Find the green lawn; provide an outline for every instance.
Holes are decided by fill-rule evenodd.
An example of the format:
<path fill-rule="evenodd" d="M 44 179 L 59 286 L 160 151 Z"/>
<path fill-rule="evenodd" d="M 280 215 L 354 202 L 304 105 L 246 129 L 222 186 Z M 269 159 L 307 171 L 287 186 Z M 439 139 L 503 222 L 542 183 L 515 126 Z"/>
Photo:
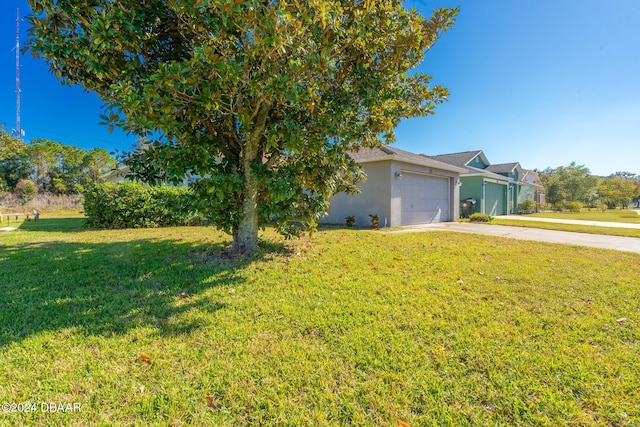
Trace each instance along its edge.
<path fill-rule="evenodd" d="M 640 215 L 634 210 L 610 210 L 604 211 L 596 210 L 588 211 L 584 210 L 578 213 L 568 212 L 545 212 L 526 215 L 530 217 L 552 218 L 594 221 L 615 222 L 632 223 L 640 224 Z"/>
<path fill-rule="evenodd" d="M 480 426 L 515 425 L 636 426 L 640 424 L 640 255 L 618 252 L 443 232 L 396 234 L 336 229 L 317 232 L 315 239 L 284 242 L 268 230 L 263 236 L 264 252 L 253 258 L 231 260 L 224 254 L 230 238 L 207 227 L 107 231 L 85 231 L 80 218 L 45 218 L 39 222 L 22 223 L 20 230 L 0 235 L 0 403 L 36 403 L 36 413 L 0 413 L 0 425 L 271 426 L 395 426 L 398 419 L 415 426 Z M 81 404 L 80 413 L 42 413 L 42 402 Z"/>
<path fill-rule="evenodd" d="M 542 222 L 544 221 L 529 221 L 505 219 L 498 216 L 491 220 L 493 224 L 554 230 L 606 235 L 640 238 L 640 230 L 636 229 L 569 224 Z M 609 210 L 604 212 L 603 211 L 583 211 L 579 213 L 565 212 L 548 212 L 525 215 L 529 218 L 548 218 L 573 220 L 598 221 L 640 224 L 640 215 L 634 210 Z"/>
<path fill-rule="evenodd" d="M 504 219 L 500 217 L 494 217 L 490 224 L 545 229 L 593 234 L 640 238 L 640 229 L 635 229 L 586 225 L 567 224 L 538 221 L 529 221 L 513 219 Z"/>

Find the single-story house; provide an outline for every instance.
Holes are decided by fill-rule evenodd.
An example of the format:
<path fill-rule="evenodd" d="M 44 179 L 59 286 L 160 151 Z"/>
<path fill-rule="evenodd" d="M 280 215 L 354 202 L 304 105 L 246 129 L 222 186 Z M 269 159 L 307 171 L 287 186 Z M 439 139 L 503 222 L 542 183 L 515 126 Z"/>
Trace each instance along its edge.
<path fill-rule="evenodd" d="M 106 182 L 115 183 L 126 180 L 126 175 L 130 173 L 130 169 L 129 166 L 122 165 L 108 172 L 100 177 Z"/>
<path fill-rule="evenodd" d="M 371 224 L 370 215 L 378 215 L 380 225 L 391 227 L 426 223 L 456 221 L 459 217 L 460 173 L 465 173 L 466 169 L 440 161 L 428 156 L 409 152 L 386 146 L 381 148 L 363 148 L 351 153 L 352 158 L 360 164 L 367 176 L 366 180 L 359 185 L 361 192 L 355 195 L 339 194 L 332 197 L 328 214 L 323 218 L 322 223 L 345 224 L 347 216 L 355 216 L 355 225 L 366 226 Z"/>
<path fill-rule="evenodd" d="M 522 168 L 519 163 L 491 164 L 481 150 L 471 151 L 433 156 L 431 158 L 466 169 L 460 175 L 461 182 L 460 197 L 461 201 L 473 199 L 476 203 L 473 211 L 496 216 L 518 213 L 518 204 L 526 200 L 531 200 L 537 202 L 544 202 L 544 190 L 537 173 Z"/>

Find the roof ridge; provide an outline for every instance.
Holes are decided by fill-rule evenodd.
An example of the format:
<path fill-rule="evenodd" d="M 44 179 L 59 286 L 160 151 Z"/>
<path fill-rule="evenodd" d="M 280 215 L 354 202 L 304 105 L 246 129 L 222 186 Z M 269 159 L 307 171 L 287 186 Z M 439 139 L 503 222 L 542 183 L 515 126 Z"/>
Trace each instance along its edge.
<path fill-rule="evenodd" d="M 469 150 L 461 152 L 449 153 L 442 154 L 431 156 L 433 157 L 446 156 L 450 156 L 463 154 L 472 153 L 478 153 L 484 151 L 480 149 L 477 150 Z"/>

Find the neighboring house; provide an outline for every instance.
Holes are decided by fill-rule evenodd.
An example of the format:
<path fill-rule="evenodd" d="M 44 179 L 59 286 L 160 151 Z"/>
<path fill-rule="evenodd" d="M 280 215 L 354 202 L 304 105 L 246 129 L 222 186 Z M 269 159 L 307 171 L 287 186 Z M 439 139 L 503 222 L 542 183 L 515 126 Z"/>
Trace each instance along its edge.
<path fill-rule="evenodd" d="M 126 180 L 126 176 L 130 171 L 130 167 L 122 165 L 115 169 L 108 172 L 100 177 L 106 182 L 115 183 Z"/>
<path fill-rule="evenodd" d="M 525 200 L 532 200 L 537 203 L 546 203 L 546 198 L 543 184 L 537 172 L 529 170 L 523 169 L 523 175 L 520 180 L 521 184 L 521 191 L 519 199 L 519 203 Z"/>
<path fill-rule="evenodd" d="M 130 174 L 130 167 L 125 165 L 124 165 L 108 172 L 101 177 L 105 182 L 115 183 L 127 180 L 128 181 L 132 181 L 132 178 L 127 178 L 127 175 Z M 189 178 L 185 178 L 182 183 L 181 183 L 176 186 L 180 187 L 184 187 L 188 186 L 189 182 L 193 181 L 193 177 Z M 173 186 L 174 185 L 169 183 L 165 185 Z"/>
<path fill-rule="evenodd" d="M 372 224 L 369 215 L 378 215 L 380 226 L 396 226 L 453 221 L 459 219 L 459 174 L 467 170 L 426 156 L 386 146 L 378 149 L 364 148 L 352 153 L 351 157 L 362 166 L 367 176 L 366 180 L 359 185 L 361 192 L 355 195 L 339 194 L 331 198 L 329 211 L 322 221 L 324 223 L 344 224 L 346 216 L 355 216 L 355 225 L 366 226 Z"/>
<path fill-rule="evenodd" d="M 469 199 L 475 199 L 476 203 L 474 212 L 478 212 L 496 216 L 517 213 L 517 205 L 526 200 L 541 201 L 544 197 L 543 187 L 536 173 L 522 168 L 518 162 L 492 165 L 481 150 L 433 156 L 431 158 L 466 169 L 460 176 L 461 182 L 460 197 L 462 201 Z"/>

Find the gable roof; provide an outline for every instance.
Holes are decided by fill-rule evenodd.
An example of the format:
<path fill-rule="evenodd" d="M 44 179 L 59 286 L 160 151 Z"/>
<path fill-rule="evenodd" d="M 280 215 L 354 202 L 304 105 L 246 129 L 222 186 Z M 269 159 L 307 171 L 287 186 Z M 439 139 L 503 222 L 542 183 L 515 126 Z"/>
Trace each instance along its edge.
<path fill-rule="evenodd" d="M 479 156 L 483 163 L 488 165 L 490 164 L 488 160 L 484 154 L 482 150 L 474 150 L 470 151 L 432 156 L 430 157 L 437 160 L 457 166 L 462 167 L 466 166 L 475 158 Z"/>
<path fill-rule="evenodd" d="M 121 165 L 116 168 L 109 171 L 100 176 L 100 179 L 107 181 L 107 182 L 111 180 L 119 178 L 123 178 L 128 174 L 130 173 L 130 167 L 125 165 Z"/>
<path fill-rule="evenodd" d="M 433 156 L 428 156 L 433 159 L 454 165 L 462 168 L 465 170 L 460 174 L 463 176 L 482 176 L 501 181 L 506 181 L 510 179 L 491 170 L 477 168 L 469 165 L 475 158 L 479 157 L 483 164 L 489 165 L 489 162 L 482 150 L 470 151 Z"/>
<path fill-rule="evenodd" d="M 489 165 L 486 169 L 492 172 L 497 173 L 510 173 L 514 171 L 514 169 L 521 168 L 518 162 L 514 162 L 512 163 L 508 163 Z"/>
<path fill-rule="evenodd" d="M 448 171 L 460 173 L 464 173 L 465 169 L 455 165 L 432 158 L 434 157 L 414 153 L 388 146 L 383 146 L 379 148 L 359 148 L 358 150 L 350 151 L 349 154 L 353 159 L 360 163 L 364 163 L 387 160 L 395 160 Z"/>
<path fill-rule="evenodd" d="M 539 176 L 537 172 L 529 170 L 523 169 L 523 174 L 520 180 L 522 182 L 544 188 L 544 187 Z"/>

